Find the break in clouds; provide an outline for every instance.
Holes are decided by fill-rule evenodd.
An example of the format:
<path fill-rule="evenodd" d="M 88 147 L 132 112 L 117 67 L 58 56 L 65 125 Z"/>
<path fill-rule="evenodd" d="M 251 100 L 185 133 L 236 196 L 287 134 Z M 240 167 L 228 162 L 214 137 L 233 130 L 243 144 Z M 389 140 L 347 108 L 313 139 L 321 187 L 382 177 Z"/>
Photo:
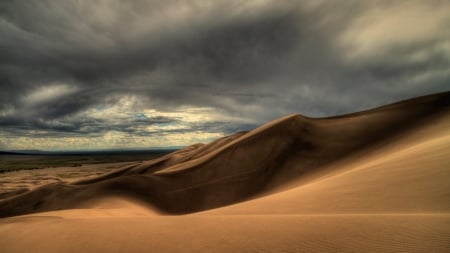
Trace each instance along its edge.
<path fill-rule="evenodd" d="M 0 3 L 0 149 L 36 149 L 59 150 L 180 146 L 207 141 L 237 131 L 250 129 L 265 122 L 294 112 L 314 117 L 328 116 L 361 110 L 406 98 L 450 90 L 450 4 L 446 1 L 433 0 L 413 1 L 281 1 L 271 0 L 239 1 L 235 0 L 217 1 L 114 1 L 6 0 Z"/>

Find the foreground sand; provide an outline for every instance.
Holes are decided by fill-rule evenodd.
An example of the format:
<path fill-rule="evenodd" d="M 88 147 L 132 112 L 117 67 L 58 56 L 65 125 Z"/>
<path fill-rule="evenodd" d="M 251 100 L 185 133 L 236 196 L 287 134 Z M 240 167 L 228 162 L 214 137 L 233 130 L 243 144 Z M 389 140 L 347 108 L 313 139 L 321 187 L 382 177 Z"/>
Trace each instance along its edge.
<path fill-rule="evenodd" d="M 78 218 L 64 212 L 45 217 L 37 215 L 13 219 L 1 225 L 1 238 L 2 252 L 208 252 L 449 252 L 450 216 L 442 214 L 421 214 L 331 215 L 267 215 L 203 216 L 197 215 L 164 217 L 160 216 L 123 216 L 111 217 L 106 214 L 102 217 Z"/>
<path fill-rule="evenodd" d="M 430 118 L 426 123 L 379 145 L 375 145 L 325 165 L 316 173 L 290 181 L 254 196 L 247 201 L 185 215 L 166 215 L 160 208 L 138 198 L 111 196 L 85 201 L 73 209 L 37 213 L 0 219 L 0 242 L 1 252 L 245 252 L 450 252 L 450 114 L 445 111 L 437 117 Z M 169 167 L 172 172 L 178 168 Z"/>

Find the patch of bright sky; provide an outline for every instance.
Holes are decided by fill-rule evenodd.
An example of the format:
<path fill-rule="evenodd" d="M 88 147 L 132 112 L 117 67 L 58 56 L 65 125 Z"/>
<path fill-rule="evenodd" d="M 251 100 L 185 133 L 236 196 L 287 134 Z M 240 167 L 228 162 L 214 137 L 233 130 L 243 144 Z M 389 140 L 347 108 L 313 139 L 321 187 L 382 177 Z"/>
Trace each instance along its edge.
<path fill-rule="evenodd" d="M 108 103 L 88 109 L 71 117 L 74 119 L 81 118 L 85 119 L 100 120 L 107 126 L 132 125 L 134 132 L 121 131 L 116 129 L 107 131 L 101 134 L 70 135 L 66 136 L 56 135 L 51 137 L 51 132 L 44 130 L 29 130 L 21 136 L 12 137 L 0 132 L 0 136 L 4 135 L 2 139 L 2 145 L 8 147 L 9 150 L 31 149 L 50 150 L 88 150 L 134 148 L 152 148 L 178 146 L 186 146 L 197 143 L 206 143 L 218 138 L 222 137 L 226 134 L 217 130 L 207 131 L 198 131 L 195 127 L 203 123 L 232 121 L 232 118 L 228 118 L 213 108 L 185 106 L 180 107 L 173 111 L 159 111 L 155 109 L 145 108 L 145 104 L 139 96 L 127 95 L 119 98 L 113 103 Z M 68 90 L 64 88 L 57 88 L 52 91 L 45 89 L 38 91 L 47 94 L 46 99 L 52 99 Z M 149 120 L 148 124 L 132 124 L 138 120 Z M 175 121 L 165 122 L 164 118 Z M 158 118 L 163 118 L 162 122 L 158 123 Z"/>
<path fill-rule="evenodd" d="M 43 103 L 50 101 L 55 100 L 64 96 L 70 95 L 78 90 L 75 86 L 70 85 L 61 83 L 53 83 L 48 85 L 40 87 L 30 92 L 30 93 L 23 97 L 23 100 L 25 104 L 35 105 Z"/>
<path fill-rule="evenodd" d="M 186 146 L 197 143 L 204 143 L 222 137 L 223 133 L 208 133 L 200 132 L 178 133 L 164 135 L 144 136 L 138 136 L 116 131 L 107 131 L 104 135 L 93 137 L 88 136 L 68 137 L 20 137 L 2 137 L 2 145 L 10 150 L 33 149 L 48 150 L 52 151 L 61 150 L 91 150 L 114 149 L 139 148 L 139 149 L 152 148 L 160 148 Z"/>
<path fill-rule="evenodd" d="M 450 9 L 449 5 L 443 4 L 437 8 L 432 5 L 411 1 L 409 2 L 399 2 L 389 7 L 380 7 L 372 8 L 367 12 L 363 12 L 356 17 L 356 21 L 345 31 L 342 34 L 339 41 L 348 51 L 347 56 L 348 60 L 364 59 L 377 56 L 382 57 L 382 52 L 389 52 L 391 48 L 408 46 L 408 42 L 425 41 L 430 38 L 435 34 L 441 34 L 441 36 L 448 36 L 448 28 Z"/>

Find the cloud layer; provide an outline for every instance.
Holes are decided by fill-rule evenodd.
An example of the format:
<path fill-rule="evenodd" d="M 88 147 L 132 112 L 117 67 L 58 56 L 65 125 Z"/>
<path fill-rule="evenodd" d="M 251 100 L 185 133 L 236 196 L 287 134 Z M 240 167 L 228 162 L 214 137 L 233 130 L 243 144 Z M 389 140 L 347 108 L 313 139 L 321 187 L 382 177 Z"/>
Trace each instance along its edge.
<path fill-rule="evenodd" d="M 244 1 L 233 0 L 221 1 L 113 1 L 68 1 L 46 0 L 38 1 L 9 0 L 0 2 L 0 136 L 2 149 L 85 149 L 187 145 L 194 142 L 203 142 L 236 131 L 250 129 L 263 122 L 291 113 L 298 113 L 319 117 L 355 111 L 410 97 L 449 90 L 450 76 L 450 4 L 446 1 L 433 0 L 415 1 L 275 1 L 266 0 Z"/>

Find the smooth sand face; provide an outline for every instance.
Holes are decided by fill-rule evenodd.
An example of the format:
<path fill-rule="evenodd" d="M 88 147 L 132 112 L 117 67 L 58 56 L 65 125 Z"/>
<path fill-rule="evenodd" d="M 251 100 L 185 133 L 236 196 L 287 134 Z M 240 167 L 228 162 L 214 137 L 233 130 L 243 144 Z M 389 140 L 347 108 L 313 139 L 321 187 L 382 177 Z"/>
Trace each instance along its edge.
<path fill-rule="evenodd" d="M 145 202 L 123 197 L 107 197 L 86 202 L 74 209 L 39 213 L 0 219 L 0 242 L 1 252 L 200 252 L 450 252 L 450 166 L 450 114 L 446 113 L 442 117 L 431 120 L 424 126 L 376 147 L 329 164 L 314 176 L 303 178 L 277 189 L 271 194 L 265 194 L 247 201 L 223 207 L 185 215 L 165 215 L 151 207 Z M 230 140 L 223 145 L 228 145 L 235 140 Z"/>
<path fill-rule="evenodd" d="M 34 215 L 30 217 L 15 218 L 0 225 L 2 252 L 40 252 L 188 252 L 448 252 L 448 239 L 450 223 L 450 215 L 347 215 L 319 216 L 264 215 L 202 216 L 174 216 L 164 217 L 160 216 L 140 217 L 104 217 L 80 218 L 66 217 L 55 216 L 45 217 Z"/>

